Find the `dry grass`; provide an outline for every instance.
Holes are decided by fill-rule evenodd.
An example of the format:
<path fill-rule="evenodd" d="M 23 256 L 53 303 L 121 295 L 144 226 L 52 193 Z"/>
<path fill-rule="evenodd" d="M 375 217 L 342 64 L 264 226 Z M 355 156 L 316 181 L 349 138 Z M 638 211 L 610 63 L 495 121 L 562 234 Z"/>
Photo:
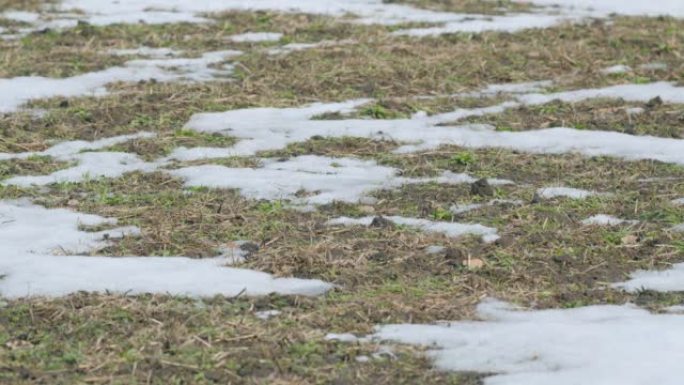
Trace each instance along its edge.
<path fill-rule="evenodd" d="M 64 207 L 110 217 L 141 228 L 142 236 L 125 238 L 100 253 L 112 256 L 133 255 L 212 257 L 225 244 L 246 238 L 260 247 L 242 266 L 280 275 L 317 278 L 337 284 L 338 288 L 319 298 L 282 297 L 189 299 L 158 296 L 130 297 L 82 293 L 59 299 L 36 299 L 0 302 L 0 382 L 16 384 L 69 384 L 73 383 L 242 384 L 480 384 L 479 376 L 433 372 L 417 348 L 396 347 L 397 358 L 358 363 L 355 358 L 375 353 L 376 344 L 345 344 L 326 341 L 323 337 L 328 332 L 370 333 L 375 324 L 473 318 L 473 308 L 485 295 L 539 307 L 564 307 L 632 301 L 654 310 L 683 301 L 681 294 L 625 293 L 606 287 L 638 268 L 662 268 L 684 259 L 684 238 L 666 231 L 672 224 L 684 222 L 684 213 L 669 201 L 684 195 L 684 168 L 653 162 L 626 162 L 614 159 L 532 155 L 494 149 L 472 150 L 451 146 L 424 153 L 404 155 L 390 153 L 398 144 L 357 138 L 317 138 L 260 156 L 287 157 L 308 154 L 361 157 L 397 168 L 406 176 L 434 175 L 445 170 L 514 180 L 517 184 L 495 188 L 494 198 L 523 200 L 523 204 L 492 206 L 455 216 L 448 210 L 453 203 L 482 203 L 486 199 L 470 194 L 470 186 L 412 185 L 393 191 L 378 191 L 376 205 L 329 204 L 310 214 L 290 209 L 286 202 L 253 201 L 228 190 L 184 189 L 181 182 L 161 172 L 54 185 L 40 190 L 0 186 L 0 199 L 29 197 L 49 207 Z M 462 34 L 418 40 L 392 37 L 388 28 L 361 26 L 310 15 L 282 15 L 262 12 L 213 15 L 218 23 L 207 25 L 124 25 L 105 27 L 82 26 L 70 31 L 31 35 L 18 42 L 0 42 L 0 77 L 34 74 L 63 77 L 103 68 L 125 60 L 105 54 L 109 48 L 170 47 L 195 55 L 207 50 L 243 49 L 233 81 L 201 84 L 115 84 L 109 97 L 37 100 L 30 106 L 48 109 L 43 118 L 21 113 L 0 116 L 0 152 L 41 151 L 57 140 L 90 140 L 146 130 L 160 134 L 155 140 L 135 140 L 106 150 L 133 152 L 151 161 L 179 146 L 231 146 L 235 139 L 184 131 L 183 126 L 193 113 L 259 106 L 294 106 L 313 101 L 335 101 L 359 97 L 379 98 L 351 116 L 378 119 L 404 118 L 421 109 L 431 113 L 498 103 L 500 98 L 472 99 L 443 96 L 501 82 L 558 79 L 557 89 L 656 80 L 682 81 L 682 22 L 670 19 L 619 18 L 611 25 L 600 22 L 517 33 Z M 662 104 L 629 119 L 619 111 L 630 104 L 617 101 L 594 101 L 572 105 L 555 103 L 478 119 L 504 129 L 518 130 L 559 124 L 674 137 L 682 132 L 681 108 Z M 342 215 L 404 215 L 436 220 L 480 223 L 498 228 L 502 239 L 487 245 L 475 237 L 450 238 L 399 226 L 334 228 L 324 225 L 329 218 Z M 280 43 L 354 39 L 358 44 L 331 46 L 275 57 L 262 52 L 270 44 L 227 44 L 226 36 L 247 31 L 280 31 L 286 35 Z M 615 194 L 584 200 L 535 201 L 535 189 L 556 183 Z M 0 179 L 16 175 L 43 174 L 66 165 L 36 156 L 22 161 L 0 162 Z M 419 1 L 413 5 L 471 12 L 493 12 L 492 5 L 471 1 Z M 603 76 L 598 69 L 619 63 L 638 67 L 640 63 L 667 62 L 668 71 L 639 70 L 624 76 Z M 600 213 L 640 220 L 640 224 L 601 228 L 582 226 L 581 219 Z M 255 167 L 259 159 L 249 157 L 210 160 L 231 167 Z M 255 310 L 282 310 L 282 315 L 265 322 L 254 317 Z M 482 268 L 469 268 L 462 262 L 467 258 L 482 260 Z M 427 246 L 445 245 L 444 253 L 427 254 Z M 510 2 L 493 3 L 519 9 Z M 438 95 L 434 99 L 418 99 L 422 95 Z"/>

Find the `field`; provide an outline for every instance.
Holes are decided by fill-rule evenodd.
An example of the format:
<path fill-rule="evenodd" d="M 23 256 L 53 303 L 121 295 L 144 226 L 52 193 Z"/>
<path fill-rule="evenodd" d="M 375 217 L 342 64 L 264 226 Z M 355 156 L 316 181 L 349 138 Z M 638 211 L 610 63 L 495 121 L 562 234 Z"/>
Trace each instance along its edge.
<path fill-rule="evenodd" d="M 0 0 L 0 384 L 440 384 L 477 385 L 614 384 L 679 384 L 684 347 L 684 35 L 684 6 L 678 0 L 632 3 L 613 0 L 497 0 L 253 0 L 143 0 Z"/>

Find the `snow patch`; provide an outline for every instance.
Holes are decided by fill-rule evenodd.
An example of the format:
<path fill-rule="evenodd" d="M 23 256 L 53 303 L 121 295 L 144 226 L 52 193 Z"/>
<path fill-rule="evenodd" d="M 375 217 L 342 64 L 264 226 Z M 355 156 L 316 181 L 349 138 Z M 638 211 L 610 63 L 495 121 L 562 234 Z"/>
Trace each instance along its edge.
<path fill-rule="evenodd" d="M 651 290 L 661 292 L 675 292 L 684 291 L 684 262 L 678 264 L 674 264 L 672 268 L 665 270 L 656 271 L 646 270 L 640 270 L 630 274 L 630 278 L 628 281 L 614 284 L 613 287 L 620 288 L 630 292 L 637 292 L 641 290 Z M 684 225 L 682 225 L 682 231 L 684 231 Z"/>
<path fill-rule="evenodd" d="M 629 224 L 631 225 L 639 223 L 635 220 L 628 220 L 617 218 L 613 216 L 602 214 L 598 214 L 600 215 L 595 215 L 584 220 L 582 222 L 583 225 L 609 226 L 614 226 L 624 224 Z"/>
<path fill-rule="evenodd" d="M 608 17 L 614 14 L 633 16 L 663 16 L 684 17 L 684 4 L 679 0 L 637 1 L 610 0 L 524 0 L 539 6 L 554 7 L 558 7 L 559 11 L 563 13 L 568 13 L 583 14 L 587 16 L 603 18 Z"/>
<path fill-rule="evenodd" d="M 484 321 L 468 321 L 452 322 L 445 325 L 399 324 L 377 327 L 374 339 L 427 346 L 429 355 L 441 370 L 476 372 L 493 375 L 485 379 L 485 385 L 611 384 L 636 385 L 651 383 L 673 385 L 681 383 L 679 375 L 684 347 L 684 316 L 668 314 L 653 314 L 631 305 L 619 306 L 594 306 L 569 309 L 530 311 L 516 310 L 511 305 L 487 299 L 478 306 L 478 315 Z"/>
<path fill-rule="evenodd" d="M 551 199 L 559 197 L 562 197 L 574 199 L 583 199 L 587 198 L 591 196 L 599 195 L 598 193 L 586 190 L 566 187 L 546 187 L 537 190 L 537 194 L 542 198 Z"/>
<path fill-rule="evenodd" d="M 100 96 L 107 95 L 106 85 L 115 82 L 133 82 L 154 80 L 159 82 L 188 81 L 202 82 L 228 77 L 232 72 L 232 67 L 228 65 L 223 68 L 211 67 L 241 54 L 237 51 L 218 51 L 206 53 L 198 58 L 176 58 L 133 60 L 120 67 L 114 67 L 100 71 L 87 73 L 67 78 L 50 78 L 38 76 L 19 77 L 6 79 L 0 79 L 0 113 L 7 113 L 16 111 L 20 106 L 31 100 L 43 98 L 60 97 Z"/>
<path fill-rule="evenodd" d="M 255 316 L 260 319 L 263 320 L 267 320 L 273 317 L 280 315 L 282 312 L 278 310 L 264 310 L 266 311 L 261 311 L 255 312 Z"/>
<path fill-rule="evenodd" d="M 250 42 L 254 43 L 259 42 L 277 42 L 283 37 L 283 33 L 265 32 L 249 32 L 228 37 L 228 40 L 241 43 L 246 42 Z"/>
<path fill-rule="evenodd" d="M 290 278 L 275 278 L 268 274 L 250 270 L 224 267 L 224 260 L 220 258 L 206 259 L 193 259 L 181 257 L 118 257 L 78 256 L 107 246 L 110 235 L 130 233 L 130 229 L 121 228 L 97 232 L 80 231 L 79 226 L 113 225 L 115 221 L 97 216 L 78 213 L 63 209 L 48 209 L 22 201 L 0 201 L 0 276 L 0 295 L 9 298 L 32 296 L 62 296 L 80 291 L 101 292 L 107 291 L 125 294 L 158 293 L 177 295 L 202 296 L 224 295 L 233 296 L 243 293 L 249 295 L 264 295 L 274 292 L 285 294 L 318 295 L 328 290 L 331 285 L 317 280 L 305 280 Z"/>
<path fill-rule="evenodd" d="M 610 75 L 615 74 L 621 74 L 625 73 L 630 72 L 632 71 L 631 67 L 630 67 L 626 65 L 617 65 L 609 67 L 600 70 L 601 73 Z"/>
<path fill-rule="evenodd" d="M 30 23 L 31 24 L 37 22 L 40 18 L 40 14 L 33 12 L 13 10 L 9 10 L 4 12 L 0 14 L 0 18 L 3 18 L 9 20 L 26 23 Z"/>
<path fill-rule="evenodd" d="M 252 199 L 281 200 L 289 200 L 298 205 L 318 205 L 331 203 L 335 201 L 357 203 L 372 191 L 395 188 L 405 184 L 425 183 L 432 182 L 446 184 L 466 183 L 474 180 L 471 176 L 446 172 L 436 178 L 407 178 L 398 176 L 398 169 L 377 165 L 374 161 L 349 158 L 336 158 L 308 155 L 281 161 L 270 159 L 261 159 L 262 168 L 232 168 L 216 165 L 206 165 L 187 167 L 169 171 L 170 174 L 185 180 L 186 186 L 239 189 L 241 194 Z"/>
<path fill-rule="evenodd" d="M 160 59 L 177 56 L 181 54 L 180 52 L 169 48 L 155 48 L 144 46 L 133 49 L 113 49 L 109 51 L 110 54 L 118 56 L 142 56 L 151 58 Z"/>
<path fill-rule="evenodd" d="M 284 149 L 288 144 L 305 141 L 315 136 L 334 137 L 361 137 L 379 140 L 390 140 L 405 144 L 394 151 L 400 153 L 428 150 L 444 145 L 455 145 L 473 148 L 497 147 L 532 153 L 549 154 L 576 153 L 588 156 L 609 156 L 631 160 L 656 160 L 668 163 L 684 164 L 684 140 L 646 136 L 635 136 L 616 132 L 579 130 L 560 127 L 530 131 L 510 132 L 495 131 L 492 126 L 478 124 L 446 125 L 468 117 L 499 113 L 522 104 L 543 104 L 558 98 L 569 103 L 594 98 L 621 98 L 631 101 L 647 101 L 659 95 L 665 102 L 684 103 L 684 93 L 681 87 L 676 87 L 670 83 L 660 83 L 615 86 L 598 89 L 579 90 L 548 94 L 522 94 L 514 96 L 519 102 L 507 102 L 491 107 L 468 109 L 460 109 L 447 113 L 430 116 L 416 114 L 408 119 L 384 120 L 355 119 L 337 120 L 313 120 L 318 115 L 337 112 L 343 114 L 351 112 L 370 101 L 366 99 L 326 104 L 319 103 L 296 108 L 258 108 L 234 110 L 221 113 L 203 113 L 194 115 L 187 124 L 185 128 L 203 132 L 220 133 L 239 139 L 238 143 L 229 148 L 217 149 L 198 148 L 190 149 L 181 148 L 174 151 L 169 158 L 187 161 L 212 157 L 254 155 L 260 151 Z"/>
<path fill-rule="evenodd" d="M 49 156 L 58 161 L 75 163 L 75 165 L 48 175 L 30 176 L 17 176 L 4 180 L 0 184 L 27 187 L 35 185 L 40 186 L 64 182 L 79 182 L 88 178 L 108 177 L 112 178 L 120 176 L 128 172 L 139 171 L 151 172 L 157 169 L 161 164 L 149 163 L 145 162 L 133 154 L 114 152 L 91 152 L 136 139 L 153 138 L 155 134 L 144 132 L 136 134 L 116 136 L 90 142 L 86 141 L 68 141 L 57 144 L 44 151 L 38 152 L 10 153 L 0 153 L 0 160 L 21 159 L 26 159 L 33 156 Z"/>
<path fill-rule="evenodd" d="M 496 229 L 478 224 L 466 224 L 451 222 L 436 222 L 424 219 L 414 218 L 409 218 L 398 216 L 387 216 L 382 217 L 397 225 L 401 225 L 418 229 L 424 232 L 444 234 L 449 237 L 459 237 L 465 235 L 477 235 L 482 236 L 483 241 L 488 243 L 496 241 L 499 237 Z M 359 226 L 370 226 L 375 217 L 371 216 L 357 218 L 341 217 L 332 219 L 327 222 L 328 225 Z"/>

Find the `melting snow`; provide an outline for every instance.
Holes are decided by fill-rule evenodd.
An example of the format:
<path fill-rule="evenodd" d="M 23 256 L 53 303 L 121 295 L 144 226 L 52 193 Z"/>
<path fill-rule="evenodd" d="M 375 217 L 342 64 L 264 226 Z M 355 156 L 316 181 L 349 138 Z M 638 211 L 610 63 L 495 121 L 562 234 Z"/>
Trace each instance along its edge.
<path fill-rule="evenodd" d="M 3 18 L 9 20 L 20 22 L 29 23 L 33 23 L 37 22 L 40 18 L 40 14 L 33 12 L 10 10 L 11 11 L 6 11 L 0 14 L 0 18 Z"/>
<path fill-rule="evenodd" d="M 583 13 L 595 17 L 607 17 L 613 14 L 627 15 L 632 16 L 656 16 L 667 15 L 677 17 L 684 17 L 684 3 L 679 0 L 660 0 L 656 1 L 626 0 L 524 0 L 540 6 L 560 7 L 560 12 L 568 12 Z"/>
<path fill-rule="evenodd" d="M 0 113 L 12 112 L 28 101 L 34 99 L 57 97 L 73 97 L 93 95 L 100 96 L 106 94 L 106 85 L 117 81 L 126 82 L 134 82 L 153 79 L 160 82 L 180 81 L 184 80 L 195 81 L 208 81 L 227 76 L 232 73 L 232 67 L 214 68 L 209 66 L 223 62 L 240 54 L 238 51 L 218 51 L 203 54 L 200 58 L 180 58 L 133 60 L 126 63 L 121 67 L 116 67 L 66 78 L 50 78 L 35 76 L 0 79 Z"/>
<path fill-rule="evenodd" d="M 654 384 L 675 385 L 682 382 L 679 375 L 684 349 L 684 316 L 668 314 L 653 314 L 633 306 L 596 306 L 557 310 L 522 311 L 500 302 L 488 300 L 478 305 L 478 315 L 484 321 L 464 321 L 438 325 L 403 324 L 378 326 L 373 338 L 429 346 L 428 353 L 435 361 L 437 367 L 443 370 L 476 372 L 493 375 L 485 379 L 485 385 L 611 384 L 632 385 Z"/>
<path fill-rule="evenodd" d="M 17 176 L 1 181 L 5 185 L 13 185 L 27 187 L 34 185 L 45 185 L 63 182 L 78 182 L 87 178 L 108 177 L 112 178 L 120 176 L 127 172 L 140 171 L 153 171 L 160 165 L 145 162 L 133 154 L 114 152 L 85 152 L 98 150 L 134 139 L 150 138 L 155 136 L 151 133 L 142 132 L 137 134 L 112 137 L 91 142 L 83 141 L 69 141 L 60 143 L 42 152 L 8 153 L 0 153 L 0 160 L 17 159 L 24 159 L 34 156 L 50 156 L 59 161 L 75 163 L 75 165 L 48 175 L 34 176 Z"/>
<path fill-rule="evenodd" d="M 450 206 L 450 211 L 454 214 L 460 214 L 479 209 L 483 207 L 489 206 L 502 205 L 522 205 L 524 202 L 520 200 L 495 199 L 491 201 L 486 203 L 464 204 L 459 204 Z"/>
<path fill-rule="evenodd" d="M 469 234 L 482 236 L 483 241 L 488 242 L 493 242 L 499 239 L 496 229 L 477 224 L 466 224 L 450 222 L 435 222 L 424 219 L 400 217 L 401 216 L 388 216 L 384 218 L 398 225 L 402 225 L 415 228 L 425 232 L 436 233 L 440 233 L 450 237 L 457 237 Z M 369 226 L 375 217 L 371 216 L 357 218 L 341 217 L 332 219 L 327 222 L 328 225 L 361 226 Z"/>
<path fill-rule="evenodd" d="M 674 264 L 670 269 L 658 271 L 652 271 L 642 270 L 632 273 L 629 280 L 625 282 L 614 284 L 613 287 L 621 288 L 630 292 L 637 292 L 644 289 L 662 292 L 679 292 L 684 291 L 684 263 Z M 684 224 L 681 229 L 684 231 Z"/>
<path fill-rule="evenodd" d="M 426 253 L 431 254 L 438 254 L 444 252 L 446 249 L 446 247 L 442 246 L 434 245 L 430 245 L 432 246 L 429 246 L 425 249 Z"/>
<path fill-rule="evenodd" d="M 599 214 L 586 219 L 581 222 L 585 225 L 610 226 L 614 226 L 622 224 L 635 224 L 639 222 L 635 220 L 628 220 L 617 218 L 613 216 L 603 214 Z"/>
<path fill-rule="evenodd" d="M 624 65 L 616 65 L 614 66 L 608 67 L 601 70 L 601 73 L 606 74 L 620 74 L 630 72 L 633 70 L 628 66 Z"/>
<path fill-rule="evenodd" d="M 664 102 L 681 104 L 684 103 L 684 87 L 678 87 L 675 83 L 667 82 L 655 82 L 646 84 L 625 84 L 593 89 L 584 89 L 545 94 L 532 94 L 522 95 L 518 97 L 519 101 L 524 104 L 534 105 L 545 104 L 555 100 L 572 103 L 586 100 L 599 98 L 620 99 L 633 102 L 644 102 L 659 96 Z"/>
<path fill-rule="evenodd" d="M 283 37 L 283 33 L 263 32 L 250 32 L 237 35 L 233 35 L 228 38 L 230 41 L 237 42 L 270 42 L 279 41 Z"/>
<path fill-rule="evenodd" d="M 255 316 L 258 318 L 263 320 L 267 320 L 271 318 L 281 314 L 281 311 L 277 310 L 267 310 L 265 311 L 261 311 L 255 312 Z"/>
<path fill-rule="evenodd" d="M 363 340 L 364 340 L 350 333 L 343 333 L 339 334 L 335 333 L 329 333 L 325 336 L 325 340 L 333 341 L 348 342 L 357 342 Z"/>
<path fill-rule="evenodd" d="M 133 56 L 133 55 L 159 59 L 161 59 L 180 55 L 180 52 L 169 48 L 155 48 L 144 46 L 133 49 L 113 49 L 109 51 L 112 55 L 123 56 Z"/>
<path fill-rule="evenodd" d="M 127 294 L 150 293 L 168 293 L 174 295 L 211 296 L 219 294 L 234 296 L 243 292 L 248 295 L 263 295 L 275 292 L 286 294 L 317 295 L 329 290 L 330 285 L 320 281 L 289 278 L 275 278 L 268 274 L 249 270 L 223 267 L 224 261 L 220 258 L 202 260 L 179 257 L 97 257 L 73 255 L 91 252 L 107 245 L 105 238 L 112 239 L 113 235 L 131 233 L 130 229 L 122 228 L 97 232 L 86 232 L 78 229 L 80 225 L 115 224 L 113 220 L 62 209 L 48 209 L 25 202 L 0 201 L 0 277 L 0 295 L 11 298 L 30 296 L 59 296 L 81 291 L 103 292 L 108 291 Z"/>
<path fill-rule="evenodd" d="M 126 153 L 112 152 L 87 152 L 74 155 L 68 158 L 71 161 L 78 162 L 76 166 L 57 171 L 49 175 L 31 176 L 18 176 L 3 180 L 1 184 L 28 187 L 33 185 L 42 186 L 55 183 L 72 182 L 79 182 L 86 179 L 104 177 L 115 178 L 129 172 L 140 171 L 150 172 L 155 170 L 157 166 L 153 164 L 145 162 L 135 155 Z"/>
<path fill-rule="evenodd" d="M 659 62 L 655 62 L 653 63 L 649 63 L 643 64 L 639 66 L 640 69 L 651 70 L 666 70 L 669 66 L 665 63 Z"/>
<path fill-rule="evenodd" d="M 590 196 L 598 195 L 597 193 L 585 190 L 573 188 L 565 187 L 548 187 L 537 190 L 538 195 L 543 198 L 550 199 L 558 197 L 565 197 L 575 199 L 584 199 Z"/>
<path fill-rule="evenodd" d="M 644 108 L 640 107 L 632 107 L 630 108 L 626 108 L 625 111 L 628 115 L 638 115 L 644 112 L 645 110 Z"/>
<path fill-rule="evenodd" d="M 572 20 L 577 18 L 569 14 L 517 14 L 494 16 L 430 11 L 405 5 L 385 3 L 381 0 L 329 0 L 324 2 L 307 0 L 259 0 L 246 2 L 238 0 L 225 0 L 220 2 L 209 0 L 196 0 L 191 2 L 180 0 L 149 0 L 145 1 L 133 0 L 67 0 L 63 2 L 62 9 L 82 9 L 85 13 L 84 18 L 94 24 L 100 25 L 120 22 L 143 21 L 149 23 L 166 23 L 182 21 L 195 22 L 202 22 L 207 20 L 197 15 L 205 13 L 228 11 L 264 10 L 284 12 L 298 12 L 345 17 L 351 14 L 358 16 L 356 23 L 394 25 L 411 22 L 441 24 L 442 26 L 433 28 L 411 29 L 403 33 L 420 36 L 457 32 L 479 32 L 488 30 L 505 31 L 511 32 L 527 28 L 535 28 L 550 27 L 564 20 Z"/>
<path fill-rule="evenodd" d="M 232 168 L 216 165 L 206 165 L 189 167 L 168 171 L 173 175 L 184 179 L 187 186 L 200 186 L 218 188 L 230 188 L 239 189 L 244 196 L 256 199 L 278 200 L 287 199 L 299 204 L 326 204 L 334 201 L 349 202 L 358 202 L 368 193 L 376 190 L 394 188 L 405 184 L 434 182 L 448 184 L 466 183 L 475 179 L 464 174 L 455 174 L 448 172 L 434 178 L 406 178 L 398 176 L 398 169 L 377 165 L 374 161 L 349 158 L 334 158 L 308 155 L 293 158 L 283 162 L 272 159 L 262 159 L 263 168 Z"/>
<path fill-rule="evenodd" d="M 665 102 L 684 103 L 684 91 L 670 83 L 660 83 L 615 86 L 599 89 L 589 89 L 547 94 L 524 94 L 514 96 L 519 102 L 506 102 L 497 106 L 469 109 L 459 109 L 449 113 L 430 116 L 418 113 L 409 119 L 383 120 L 354 119 L 338 120 L 312 120 L 315 116 L 325 113 L 339 112 L 343 114 L 351 112 L 370 100 L 353 100 L 340 103 L 314 104 L 298 108 L 259 108 L 235 110 L 219 113 L 203 113 L 194 115 L 187 124 L 186 128 L 204 132 L 217 132 L 241 139 L 234 147 L 220 149 L 177 149 L 170 157 L 182 160 L 189 160 L 216 157 L 254 155 L 260 151 L 281 149 L 292 143 L 305 141 L 315 136 L 334 137 L 363 137 L 380 140 L 388 139 L 407 144 L 395 151 L 401 153 L 432 149 L 447 144 L 476 148 L 497 147 L 527 152 L 547 154 L 578 153 L 587 156 L 610 156 L 633 160 L 651 159 L 669 163 L 684 164 L 684 140 L 646 136 L 635 136 L 616 132 L 579 130 L 563 127 L 521 132 L 500 132 L 487 125 L 471 124 L 456 126 L 445 126 L 444 124 L 468 117 L 499 113 L 522 104 L 543 104 L 556 99 L 573 102 L 594 98 L 621 98 L 631 101 L 646 101 L 659 95 Z"/>
<path fill-rule="evenodd" d="M 525 29 L 542 28 L 548 28 L 559 24 L 564 21 L 575 20 L 580 20 L 569 15 L 562 15 L 538 14 L 512 14 L 501 16 L 493 16 L 485 17 L 481 16 L 465 15 L 459 20 L 448 22 L 441 26 L 435 27 L 428 27 L 414 28 L 399 30 L 394 32 L 395 35 L 406 35 L 419 37 L 426 36 L 437 36 L 443 34 L 463 32 L 470 33 L 478 33 L 488 31 L 517 32 Z"/>
<path fill-rule="evenodd" d="M 684 9 L 679 0 L 669 0 L 647 3 L 630 2 L 583 0 L 570 3 L 558 0 L 533 0 L 537 5 L 545 6 L 532 13 L 515 13 L 496 16 L 432 11 L 399 4 L 386 3 L 381 0 L 331 0 L 323 1 L 301 0 L 254 0 L 247 2 L 240 0 L 225 0 L 221 1 L 204 0 L 65 0 L 59 7 L 63 13 L 52 13 L 53 20 L 39 21 L 36 14 L 25 12 L 8 12 L 9 17 L 33 23 L 33 30 L 48 28 L 70 28 L 75 26 L 80 19 L 95 25 L 105 25 L 119 23 L 141 23 L 153 24 L 187 22 L 196 23 L 211 22 L 202 15 L 208 13 L 230 11 L 269 11 L 311 13 L 342 17 L 356 15 L 355 23 L 393 25 L 408 23 L 429 23 L 437 26 L 422 28 L 412 28 L 394 32 L 398 34 L 421 36 L 460 32 L 504 31 L 513 32 L 530 28 L 545 28 L 554 26 L 566 21 L 576 22 L 588 18 L 608 18 L 614 13 L 630 15 L 669 15 L 677 17 L 684 17 Z M 83 12 L 77 14 L 71 13 L 75 8 Z"/>

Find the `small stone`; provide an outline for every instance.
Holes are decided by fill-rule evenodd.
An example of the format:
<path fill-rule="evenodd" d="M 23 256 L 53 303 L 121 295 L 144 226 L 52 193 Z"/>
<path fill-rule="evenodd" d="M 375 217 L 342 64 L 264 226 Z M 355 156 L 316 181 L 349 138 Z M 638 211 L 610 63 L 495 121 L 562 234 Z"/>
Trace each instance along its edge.
<path fill-rule="evenodd" d="M 376 216 L 372 221 L 369 227 L 374 228 L 389 228 L 394 226 L 394 224 L 389 220 L 381 216 Z"/>
<path fill-rule="evenodd" d="M 646 103 L 646 107 L 649 108 L 654 108 L 659 106 L 663 104 L 663 102 L 660 96 L 657 96 L 651 99 Z"/>
<path fill-rule="evenodd" d="M 542 199 L 540 195 L 536 192 L 535 193 L 530 203 L 533 204 L 538 204 L 542 202 Z"/>
<path fill-rule="evenodd" d="M 245 251 L 247 254 L 249 256 L 258 252 L 259 251 L 259 247 L 256 243 L 250 242 L 245 242 L 239 245 L 240 250 Z"/>
<path fill-rule="evenodd" d="M 359 211 L 366 214 L 373 214 L 375 213 L 375 209 L 373 206 L 369 206 L 365 205 L 359 207 Z"/>
<path fill-rule="evenodd" d="M 483 178 L 471 184 L 471 194 L 481 196 L 494 196 L 494 191 L 487 179 Z"/>
<path fill-rule="evenodd" d="M 448 260 L 450 265 L 455 266 L 463 266 L 464 262 L 467 258 L 467 254 L 463 250 L 454 248 L 447 248 L 445 254 L 445 259 Z"/>

